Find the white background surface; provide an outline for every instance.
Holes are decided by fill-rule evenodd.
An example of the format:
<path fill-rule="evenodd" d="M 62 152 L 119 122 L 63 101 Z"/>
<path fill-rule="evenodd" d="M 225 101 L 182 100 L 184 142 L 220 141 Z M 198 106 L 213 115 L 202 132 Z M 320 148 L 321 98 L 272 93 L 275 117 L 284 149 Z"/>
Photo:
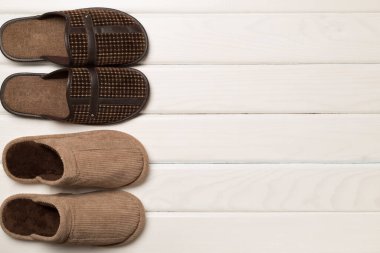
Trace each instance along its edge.
<path fill-rule="evenodd" d="M 120 9 L 137 17 L 147 30 L 151 45 L 149 55 L 138 68 L 146 74 L 151 84 L 151 100 L 141 116 L 128 122 L 111 126 L 84 126 L 16 117 L 0 109 L 0 149 L 13 138 L 26 135 L 50 134 L 101 129 L 115 129 L 125 131 L 140 139 L 146 146 L 152 162 L 149 178 L 141 186 L 124 189 L 137 195 L 146 206 L 148 219 L 146 229 L 139 239 L 129 246 L 112 248 L 71 247 L 16 241 L 0 233 L 1 252 L 81 252 L 208 253 L 212 252 L 273 253 L 380 253 L 380 2 L 376 0 L 181 0 L 78 1 L 16 0 L 10 1 L 0 0 L 0 24 L 12 18 L 41 14 L 48 11 L 102 6 Z M 53 193 L 68 190 L 43 186 L 24 186 L 11 181 L 1 169 L 0 197 L 3 199 L 10 195 L 22 192 Z M 0 79 L 16 72 L 48 72 L 58 67 L 48 64 L 21 64 L 12 62 L 0 56 Z"/>

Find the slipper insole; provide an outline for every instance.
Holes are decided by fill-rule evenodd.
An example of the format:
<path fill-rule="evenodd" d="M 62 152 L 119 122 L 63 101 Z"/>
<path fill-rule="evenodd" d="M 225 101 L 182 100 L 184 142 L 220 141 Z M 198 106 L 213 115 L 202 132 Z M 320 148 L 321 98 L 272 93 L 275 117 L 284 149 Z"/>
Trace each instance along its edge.
<path fill-rule="evenodd" d="M 15 199 L 6 204 L 3 211 L 3 223 L 7 230 L 13 233 L 25 236 L 27 235 L 36 234 L 43 236 L 51 236 L 55 235 L 59 227 L 60 221 L 60 217 L 57 209 L 53 207 L 41 203 L 37 203 L 29 199 Z"/>
<path fill-rule="evenodd" d="M 6 164 L 9 172 L 14 176 L 18 178 L 28 179 L 32 179 L 38 176 L 46 180 L 56 180 L 62 177 L 64 169 L 63 163 L 61 159 L 57 153 L 53 150 L 45 145 L 31 141 L 25 141 L 23 142 L 16 143 L 10 146 L 6 154 Z"/>
<path fill-rule="evenodd" d="M 69 114 L 69 109 L 66 96 L 67 82 L 67 77 L 56 79 L 43 79 L 39 76 L 30 76 L 16 75 L 8 80 L 4 89 L 2 97 L 3 102 L 8 109 L 20 113 L 36 115 L 43 115 L 65 119 Z"/>
<path fill-rule="evenodd" d="M 43 56 L 56 56 L 67 57 L 67 52 L 65 46 L 65 28 L 66 22 L 63 17 L 55 17 L 41 20 L 35 19 L 28 19 L 15 21 L 8 24 L 4 29 L 1 37 L 3 49 L 9 56 L 19 59 L 39 59 Z"/>

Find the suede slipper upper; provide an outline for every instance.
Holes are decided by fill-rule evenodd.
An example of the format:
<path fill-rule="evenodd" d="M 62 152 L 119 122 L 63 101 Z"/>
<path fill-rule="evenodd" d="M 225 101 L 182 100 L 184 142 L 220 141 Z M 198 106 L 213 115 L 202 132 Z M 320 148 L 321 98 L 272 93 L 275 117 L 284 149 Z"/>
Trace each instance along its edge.
<path fill-rule="evenodd" d="M 142 110 L 148 101 L 149 93 L 149 84 L 147 79 L 140 71 L 130 68 L 102 67 L 94 68 L 66 68 L 55 71 L 49 74 L 20 73 L 12 75 L 5 79 L 1 88 L 0 95 L 1 102 L 4 108 L 9 112 L 20 116 L 44 118 L 83 124 L 108 124 L 121 122 L 134 117 Z"/>
<path fill-rule="evenodd" d="M 22 240 L 51 242 L 56 243 L 67 243 L 87 245 L 95 245 L 102 246 L 128 243 L 132 241 L 142 232 L 145 222 L 145 212 L 142 204 L 134 195 L 121 191 L 108 191 L 104 192 L 95 192 L 75 195 L 69 194 L 46 195 L 30 194 L 20 194 L 9 197 L 3 203 L 1 207 L 1 225 L 6 234 L 14 238 Z"/>
<path fill-rule="evenodd" d="M 36 61 L 47 60 L 59 64 L 67 66 L 99 66 L 129 64 L 136 63 L 142 59 L 147 52 L 148 46 L 148 40 L 147 35 L 142 25 L 133 17 L 123 12 L 117 10 L 105 8 L 88 8 L 66 11 L 49 12 L 42 15 L 14 19 L 7 22 L 0 28 L 0 49 L 7 58 L 17 61 Z"/>
<path fill-rule="evenodd" d="M 145 178 L 148 168 L 148 157 L 144 148 L 140 142 L 133 137 L 123 132 L 108 130 L 100 130 L 70 134 L 51 135 L 24 137 L 18 138 L 8 143 L 4 149 L 2 159 L 3 163 L 3 167 L 7 175 L 16 181 L 23 183 L 42 183 L 50 185 L 87 187 L 115 188 L 138 182 Z"/>

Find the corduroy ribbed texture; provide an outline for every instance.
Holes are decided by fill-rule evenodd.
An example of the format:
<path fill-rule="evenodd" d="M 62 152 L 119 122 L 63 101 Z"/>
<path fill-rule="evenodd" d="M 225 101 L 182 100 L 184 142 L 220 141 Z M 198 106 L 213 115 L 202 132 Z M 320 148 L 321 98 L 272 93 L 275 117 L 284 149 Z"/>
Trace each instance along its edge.
<path fill-rule="evenodd" d="M 124 186 L 142 180 L 145 176 L 148 169 L 148 157 L 144 148 L 140 142 L 133 137 L 123 132 L 107 130 L 102 130 L 98 131 L 94 131 L 71 134 L 53 135 L 25 137 L 19 138 L 11 142 L 5 147 L 3 155 L 3 166 L 7 174 L 15 180 L 24 183 L 45 183 L 51 185 L 67 186 L 90 187 L 113 188 Z M 13 144 L 20 143 L 26 141 L 32 141 L 46 145 L 57 152 L 62 160 L 64 168 L 62 177 L 57 180 L 46 180 L 39 177 L 32 179 L 25 179 L 13 176 L 8 167 L 5 157 L 8 150 Z"/>
<path fill-rule="evenodd" d="M 66 243 L 88 245 L 111 245 L 132 242 L 141 232 L 145 223 L 145 212 L 141 202 L 134 195 L 121 191 L 107 191 L 105 192 L 97 192 L 73 195 L 69 194 L 48 195 L 28 194 L 21 194 L 12 196 L 4 201 L 1 209 L 2 225 L 3 230 L 9 235 L 17 239 L 26 240 L 35 240 L 60 243 Z M 38 235 L 38 233 L 30 235 L 20 235 L 8 230 L 3 222 L 4 216 L 3 210 L 10 201 L 18 198 L 25 199 L 30 199 L 36 202 L 44 203 L 54 207 L 58 210 L 60 218 L 60 225 L 55 235 L 50 237 Z"/>
<path fill-rule="evenodd" d="M 95 185 L 107 188 L 105 187 L 108 185 L 104 183 L 105 181 L 110 182 L 114 185 L 125 185 L 127 181 L 134 182 L 140 175 L 145 165 L 144 156 L 142 150 L 135 146 L 139 145 L 131 139 L 127 142 L 125 138 L 117 139 L 112 141 L 113 149 L 105 149 L 102 142 L 94 143 L 90 149 L 73 151 L 78 168 L 76 180 L 75 184 L 84 186 L 89 185 Z"/>

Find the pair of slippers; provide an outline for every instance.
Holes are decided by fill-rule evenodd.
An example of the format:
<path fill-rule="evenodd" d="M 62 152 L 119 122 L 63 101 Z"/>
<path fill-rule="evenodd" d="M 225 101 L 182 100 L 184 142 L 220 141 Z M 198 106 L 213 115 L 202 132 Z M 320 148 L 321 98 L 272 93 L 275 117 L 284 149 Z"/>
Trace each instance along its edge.
<path fill-rule="evenodd" d="M 50 12 L 37 16 L 14 19 L 7 22 L 0 28 L 0 49 L 6 57 L 14 61 L 25 62 L 48 61 L 69 67 L 48 74 L 20 73 L 9 76 L 3 83 L 0 93 L 1 102 L 4 108 L 11 113 L 21 116 L 44 118 L 82 124 L 109 124 L 124 121 L 137 115 L 147 103 L 149 95 L 149 84 L 145 75 L 136 69 L 117 67 L 135 64 L 144 58 L 148 50 L 148 38 L 144 28 L 135 18 L 121 11 L 105 8 L 89 8 L 67 11 Z"/>
<path fill-rule="evenodd" d="M 121 132 L 108 130 L 102 130 L 70 134 L 35 136 L 18 138 L 7 144 L 3 153 L 3 166 L 6 173 L 10 178 L 22 183 L 37 183 L 65 187 L 81 187 L 116 188 L 141 182 L 147 174 L 149 161 L 147 154 L 142 144 L 132 136 Z M 3 203 L 1 207 L 1 225 L 4 231 L 13 238 L 24 240 L 34 240 L 59 243 L 66 243 L 103 246 L 130 243 L 142 232 L 145 222 L 145 210 L 139 199 L 127 192 L 110 190 L 81 194 L 58 194 L 54 195 L 20 194 L 9 197 Z"/>

